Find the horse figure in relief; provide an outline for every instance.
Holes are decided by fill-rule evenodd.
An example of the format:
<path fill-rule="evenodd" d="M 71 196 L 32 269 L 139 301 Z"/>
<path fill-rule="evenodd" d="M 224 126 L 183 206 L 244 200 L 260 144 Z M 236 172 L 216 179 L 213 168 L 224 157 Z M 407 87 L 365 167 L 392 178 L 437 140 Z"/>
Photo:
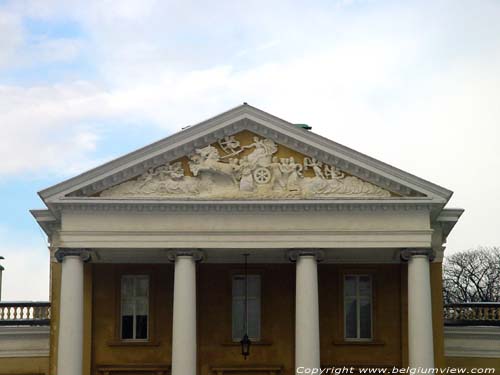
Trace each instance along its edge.
<path fill-rule="evenodd" d="M 192 155 L 189 165 L 191 171 L 195 177 L 201 172 L 205 171 L 212 172 L 225 176 L 230 177 L 234 184 L 238 184 L 238 173 L 240 168 L 237 162 L 237 159 L 230 159 L 229 163 L 221 162 L 219 152 L 215 147 L 209 145 L 209 146 L 196 150 L 196 154 Z"/>

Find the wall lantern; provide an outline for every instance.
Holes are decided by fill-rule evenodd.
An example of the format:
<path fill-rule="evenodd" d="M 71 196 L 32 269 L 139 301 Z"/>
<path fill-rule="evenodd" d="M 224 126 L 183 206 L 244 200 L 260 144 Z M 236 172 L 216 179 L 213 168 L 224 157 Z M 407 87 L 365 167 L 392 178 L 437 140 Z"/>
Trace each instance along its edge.
<path fill-rule="evenodd" d="M 240 342 L 241 346 L 241 353 L 246 361 L 246 359 L 250 354 L 251 341 L 248 336 L 248 277 L 247 266 L 249 253 L 243 254 L 245 261 L 245 293 L 244 316 L 244 336 Z"/>

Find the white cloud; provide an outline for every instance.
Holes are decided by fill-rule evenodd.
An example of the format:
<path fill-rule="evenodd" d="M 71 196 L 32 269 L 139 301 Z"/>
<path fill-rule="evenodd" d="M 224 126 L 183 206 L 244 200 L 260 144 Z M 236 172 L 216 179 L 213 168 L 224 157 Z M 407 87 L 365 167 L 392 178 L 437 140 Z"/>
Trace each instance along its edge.
<path fill-rule="evenodd" d="M 23 38 L 23 32 L 20 17 L 8 12 L 5 12 L 0 9 L 0 69 L 10 66 L 16 62 L 16 53 L 19 47 L 21 46 Z"/>
<path fill-rule="evenodd" d="M 2 285 L 2 300 L 7 301 L 32 300 L 41 301 L 47 301 L 49 296 L 49 251 L 45 242 L 44 235 L 40 234 L 38 242 L 36 238 L 29 240 L 25 240 L 31 236 L 16 235 L 5 227 L 0 227 L 0 241 L 2 245 L 1 255 L 6 258 L 0 262 L 4 267 Z"/>

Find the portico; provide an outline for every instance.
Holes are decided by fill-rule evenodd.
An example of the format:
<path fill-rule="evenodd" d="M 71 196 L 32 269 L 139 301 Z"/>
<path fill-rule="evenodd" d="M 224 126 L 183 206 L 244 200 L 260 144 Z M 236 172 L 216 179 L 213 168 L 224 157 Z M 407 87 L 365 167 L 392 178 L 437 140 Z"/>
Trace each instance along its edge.
<path fill-rule="evenodd" d="M 172 349 L 171 358 L 172 374 L 197 374 L 197 309 L 196 264 L 203 261 L 205 255 L 198 249 L 185 250 L 170 250 L 165 253 L 165 261 L 174 262 L 172 337 Z M 320 358 L 320 325 L 319 306 L 318 261 L 325 262 L 325 253 L 335 253 L 334 249 L 296 249 L 285 252 L 288 259 L 295 264 L 295 347 L 294 351 L 295 367 L 318 368 L 323 364 Z M 83 267 L 91 252 L 87 249 L 57 249 L 56 257 L 62 264 L 61 296 L 60 323 L 59 337 L 58 368 L 69 374 L 81 374 L 83 363 L 83 304 L 84 300 L 83 289 Z M 431 288 L 429 261 L 432 254 L 431 250 L 415 249 L 405 249 L 400 252 L 402 260 L 408 262 L 408 362 L 410 367 L 434 367 Z M 214 263 L 224 261 L 215 255 Z M 395 259 L 388 264 L 398 264 Z"/>
<path fill-rule="evenodd" d="M 443 208 L 452 192 L 325 139 L 254 108 L 244 105 L 129 155 L 41 192 L 48 209 L 32 212 L 49 236 L 52 256 L 53 294 L 59 298 L 53 330 L 53 374 L 96 374 L 117 374 L 137 367 L 137 373 L 170 373 L 177 375 L 253 373 L 294 374 L 296 368 L 336 365 L 405 366 L 429 368 L 439 365 L 443 358 L 440 269 L 446 238 L 462 211 Z M 239 353 L 239 338 L 243 316 L 252 344 L 251 355 L 246 361 Z M 249 293 L 242 294 L 243 253 L 249 253 Z M 247 303 L 247 314 L 242 315 L 243 298 Z"/>

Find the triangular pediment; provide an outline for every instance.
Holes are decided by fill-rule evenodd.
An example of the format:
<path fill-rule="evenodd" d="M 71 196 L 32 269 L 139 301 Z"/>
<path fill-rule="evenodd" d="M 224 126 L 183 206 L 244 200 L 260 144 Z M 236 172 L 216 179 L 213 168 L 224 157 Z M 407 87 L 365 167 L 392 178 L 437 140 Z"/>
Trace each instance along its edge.
<path fill-rule="evenodd" d="M 408 198 L 427 199 L 435 203 L 445 203 L 451 195 L 450 191 L 381 162 L 245 104 L 101 166 L 39 193 L 47 204 L 65 200 L 90 198 L 94 200 L 125 199 L 226 200 L 249 199 L 273 199 L 372 198 L 389 199 Z"/>

